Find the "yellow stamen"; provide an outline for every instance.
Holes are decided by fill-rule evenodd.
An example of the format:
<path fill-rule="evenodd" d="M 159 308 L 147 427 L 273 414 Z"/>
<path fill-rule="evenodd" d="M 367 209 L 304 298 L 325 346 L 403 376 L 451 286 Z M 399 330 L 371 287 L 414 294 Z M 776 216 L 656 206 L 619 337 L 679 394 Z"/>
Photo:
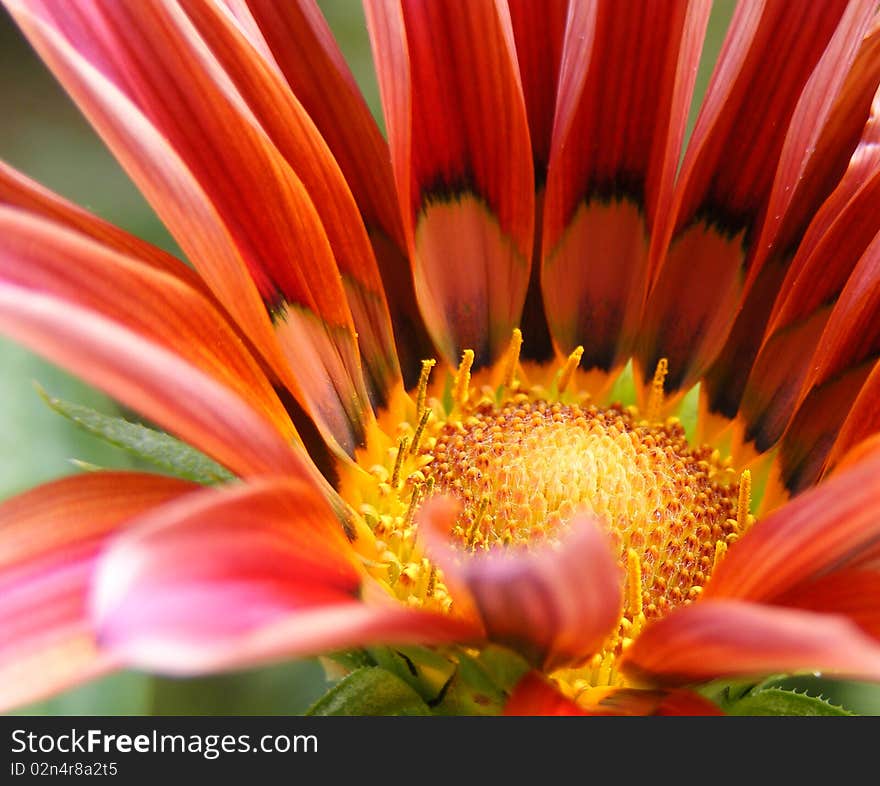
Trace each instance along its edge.
<path fill-rule="evenodd" d="M 584 346 L 578 346 L 568 357 L 560 372 L 557 388 L 560 394 L 565 392 L 573 377 L 575 371 L 580 363 L 584 350 Z"/>
<path fill-rule="evenodd" d="M 729 546 L 725 541 L 719 540 L 716 543 L 713 565 L 713 574 L 723 559 Z"/>
<path fill-rule="evenodd" d="M 427 388 L 428 382 L 432 368 L 436 365 L 436 359 L 427 359 L 421 361 L 421 371 L 417 388 L 417 402 L 416 406 L 417 412 L 417 417 L 420 417 L 425 407 L 427 392 Z"/>
<path fill-rule="evenodd" d="M 751 499 L 751 474 L 749 469 L 743 471 L 740 480 L 737 520 L 737 531 L 741 534 L 747 530 L 754 521 L 754 517 L 750 515 Z"/>
<path fill-rule="evenodd" d="M 415 455 L 419 449 L 419 445 L 427 423 L 431 416 L 432 412 L 430 409 L 425 409 L 422 413 L 417 427 L 413 437 L 409 453 Z"/>
<path fill-rule="evenodd" d="M 471 369 L 474 359 L 474 352 L 470 348 L 463 351 L 461 362 L 459 366 L 455 377 L 453 386 L 452 397 L 454 404 L 460 408 L 464 406 L 468 400 L 471 375 Z"/>
<path fill-rule="evenodd" d="M 513 388 L 523 340 L 522 333 L 519 328 L 514 328 L 512 336 L 511 343 L 508 350 L 504 368 L 504 374 L 502 384 L 507 388 Z"/>
<path fill-rule="evenodd" d="M 399 484 L 401 468 L 405 457 L 407 453 L 407 448 L 409 441 L 409 437 L 404 436 L 399 439 L 397 453 L 391 479 L 391 485 L 392 489 L 397 489 Z"/>
<path fill-rule="evenodd" d="M 646 416 L 648 421 L 653 422 L 659 420 L 664 401 L 664 385 L 665 379 L 668 373 L 668 362 L 666 358 L 661 358 L 658 362 L 656 367 L 651 385 L 651 390 L 648 404 L 646 410 Z"/>
<path fill-rule="evenodd" d="M 642 580 L 641 561 L 639 555 L 634 549 L 630 548 L 627 553 L 627 561 L 628 605 L 631 619 L 635 620 L 643 612 L 642 587 Z"/>

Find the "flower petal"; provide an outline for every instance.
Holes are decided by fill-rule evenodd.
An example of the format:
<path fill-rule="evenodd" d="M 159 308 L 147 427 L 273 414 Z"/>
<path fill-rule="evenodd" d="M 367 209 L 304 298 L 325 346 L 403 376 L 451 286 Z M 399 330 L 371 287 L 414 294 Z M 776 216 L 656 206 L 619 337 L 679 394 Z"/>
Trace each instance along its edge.
<path fill-rule="evenodd" d="M 109 223 L 72 203 L 32 180 L 0 160 L 0 203 L 21 208 L 32 214 L 44 217 L 93 239 L 108 247 L 161 271 L 173 275 L 204 296 L 213 297 L 200 276 L 173 256 Z"/>
<path fill-rule="evenodd" d="M 628 356 L 641 314 L 649 282 L 649 237 L 658 217 L 668 208 L 710 7 L 707 3 L 684 0 L 660 4 L 610 0 L 593 4 L 572 4 L 567 27 L 544 207 L 542 287 L 551 333 L 561 352 L 568 355 L 577 345 L 584 345 L 583 367 L 608 372 L 620 367 Z"/>
<path fill-rule="evenodd" d="M 262 370 L 210 301 L 177 277 L 131 257 L 123 255 L 54 223 L 18 210 L 0 206 L 0 281 L 65 300 L 116 322 L 146 339 L 164 347 L 228 387 L 270 420 L 285 439 L 297 439 L 293 424 Z"/>
<path fill-rule="evenodd" d="M 534 179 L 524 101 L 520 84 L 509 11 L 500 3 L 367 1 L 365 8 L 376 61 L 404 226 L 414 266 L 415 291 L 431 336 L 447 362 L 456 364 L 462 349 L 474 349 L 478 367 L 492 361 L 506 348 L 519 321 L 529 279 L 534 223 Z"/>
<path fill-rule="evenodd" d="M 678 609 L 647 627 L 624 654 L 622 667 L 631 677 L 657 684 L 684 684 L 704 681 L 719 677 L 742 677 L 794 672 L 815 671 L 857 679 L 880 680 L 880 646 L 843 617 L 760 605 L 738 601 L 700 601 Z"/>
<path fill-rule="evenodd" d="M 0 283 L 0 330 L 103 390 L 211 456 L 237 474 L 248 475 L 270 472 L 316 472 L 309 462 L 276 428 L 263 414 L 256 411 L 230 389 L 169 350 L 114 321 L 66 301 L 6 283 Z"/>
<path fill-rule="evenodd" d="M 357 599 L 365 576 L 357 557 L 327 501 L 313 485 L 290 479 L 265 479 L 225 491 L 208 490 L 142 517 L 108 549 L 99 566 L 92 606 L 101 645 L 125 662 L 178 675 L 244 666 L 275 659 L 377 642 L 418 643 L 454 639 L 474 632 L 450 618 L 420 612 L 395 603 L 371 606 Z"/>
<path fill-rule="evenodd" d="M 234 17 L 221 6 L 183 0 L 182 5 L 224 70 L 235 83 L 262 128 L 301 180 L 317 211 L 337 263 L 357 334 L 360 352 L 371 388 L 374 405 L 384 404 L 391 391 L 401 383 L 390 318 L 379 271 L 368 236 L 352 193 L 328 146 L 302 104 L 297 100 L 279 71 L 263 57 L 239 28 Z M 294 259 L 291 264 L 314 264 Z"/>
<path fill-rule="evenodd" d="M 880 639 L 880 570 L 854 569 L 839 570 L 797 587 L 775 600 L 781 605 L 818 612 L 844 615 L 876 639 Z"/>
<path fill-rule="evenodd" d="M 755 601 L 771 601 L 806 581 L 855 562 L 880 539 L 880 449 L 875 449 L 859 461 L 829 478 L 818 487 L 803 494 L 766 518 L 759 520 L 747 534 L 732 547 L 714 572 L 704 591 L 704 598 L 736 598 Z"/>
<path fill-rule="evenodd" d="M 746 286 L 748 292 L 726 343 L 707 375 L 701 390 L 711 411 L 730 419 L 736 415 L 754 359 L 759 349 L 771 313 L 778 313 L 777 294 L 790 298 L 786 292 L 799 264 L 810 256 L 813 245 L 827 230 L 828 222 L 864 182 L 872 158 L 878 157 L 869 126 L 865 132 L 865 122 L 878 111 L 872 105 L 880 80 L 880 18 L 875 18 L 871 31 L 860 41 L 860 33 L 873 8 L 854 4 L 849 6 L 842 22 L 804 90 L 787 133 L 773 187 Z"/>
<path fill-rule="evenodd" d="M 661 260 L 646 309 L 637 355 L 640 374 L 649 382 L 659 358 L 668 358 L 667 387 L 671 392 L 694 384 L 722 347 L 739 307 L 754 241 L 772 189 L 775 170 L 795 108 L 806 83 L 836 31 L 847 5 L 844 1 L 815 4 L 772 0 L 738 4 L 685 156 L 666 221 L 652 238 L 652 257 Z M 699 297 L 682 297 L 684 292 L 700 292 Z"/>
<path fill-rule="evenodd" d="M 404 375 L 415 374 L 415 378 L 406 380 L 408 386 L 415 385 L 420 360 L 433 352 L 417 303 L 400 209 L 395 186 L 388 147 L 327 24 L 314 0 L 289 0 L 280 4 L 274 0 L 248 0 L 249 11 L 275 61 L 296 97 L 317 127 L 336 159 L 355 198 L 380 268 Z"/>
<path fill-rule="evenodd" d="M 517 684 L 504 707 L 504 716 L 583 716 L 587 714 L 575 703 L 561 694 L 556 688 L 537 672 L 531 670 Z"/>
<path fill-rule="evenodd" d="M 513 647 L 546 669 L 583 659 L 597 650 L 620 618 L 622 599 L 622 572 L 612 554 L 610 543 L 593 518 L 577 515 L 558 545 L 541 544 L 525 551 L 512 547 L 477 556 L 465 555 L 447 540 L 461 506 L 450 498 L 437 497 L 425 504 L 419 514 L 429 553 L 442 569 L 454 592 L 456 587 L 465 588 L 484 625 L 489 638 Z"/>
<path fill-rule="evenodd" d="M 86 598 L 96 556 L 104 541 L 129 518 L 197 488 L 192 484 L 163 476 L 120 472 L 104 472 L 66 478 L 40 486 L 0 504 L 0 710 L 38 699 L 115 667 L 115 659 L 97 649 L 87 615 Z"/>
<path fill-rule="evenodd" d="M 351 452 L 372 417 L 362 377 L 352 321 L 332 252 L 318 215 L 302 183 L 253 118 L 228 76 L 224 73 L 179 7 L 166 3 L 41 4 L 35 0 L 8 0 L 8 5 L 22 29 L 101 134 L 226 308 L 266 355 L 276 373 L 322 428 L 326 437 Z M 267 308 L 279 319 L 278 336 L 273 332 Z M 178 100 L 168 101 L 167 85 L 176 85 Z M 295 261 L 309 259 L 308 275 Z"/>

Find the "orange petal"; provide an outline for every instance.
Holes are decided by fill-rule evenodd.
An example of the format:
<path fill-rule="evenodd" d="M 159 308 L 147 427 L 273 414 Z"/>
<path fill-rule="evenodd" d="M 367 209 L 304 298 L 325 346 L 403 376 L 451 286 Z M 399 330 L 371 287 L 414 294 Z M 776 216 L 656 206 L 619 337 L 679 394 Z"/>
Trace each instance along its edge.
<path fill-rule="evenodd" d="M 587 714 L 575 703 L 561 694 L 558 690 L 537 672 L 533 671 L 526 674 L 517 684 L 504 707 L 504 716 L 583 716 Z"/>
<path fill-rule="evenodd" d="M 172 274 L 110 249 L 54 223 L 17 210 L 0 206 L 0 281 L 62 299 L 108 318 L 177 355 L 235 392 L 274 423 L 280 434 L 287 440 L 297 439 L 297 435 L 286 411 L 257 363 L 208 299 Z"/>
<path fill-rule="evenodd" d="M 687 684 L 722 677 L 750 677 L 770 674 L 815 671 L 857 679 L 880 680 L 880 646 L 843 617 L 734 601 L 702 601 L 677 609 L 667 616 L 649 625 L 639 636 L 623 656 L 622 668 L 633 678 L 657 684 Z"/>
<path fill-rule="evenodd" d="M 109 223 L 70 202 L 0 161 L 0 203 L 24 209 L 28 212 L 44 217 L 83 234 L 118 252 L 138 260 L 160 271 L 173 275 L 204 296 L 212 297 L 201 277 L 173 256 Z"/>
<path fill-rule="evenodd" d="M 378 642 L 417 643 L 454 639 L 471 630 L 448 618 L 416 611 L 390 601 L 388 605 L 369 606 L 357 599 L 364 576 L 357 557 L 327 501 L 311 484 L 289 479 L 264 479 L 228 490 L 207 490 L 143 516 L 107 550 L 99 567 L 91 606 L 101 645 L 125 662 L 178 675 L 245 666 L 276 659 Z"/>
<path fill-rule="evenodd" d="M 683 162 L 666 222 L 652 238 L 652 257 L 660 261 L 646 311 L 637 357 L 643 376 L 649 379 L 660 357 L 668 358 L 667 388 L 674 390 L 691 386 L 719 352 L 732 326 L 740 302 L 755 237 L 771 194 L 776 168 L 796 106 L 808 80 L 844 16 L 847 3 L 792 4 L 782 0 L 738 4 Z M 700 292 L 699 297 L 682 297 L 686 292 Z M 701 278 L 694 281 L 694 271 L 700 271 Z"/>
<path fill-rule="evenodd" d="M 349 452 L 363 437 L 363 427 L 371 418 L 360 367 L 353 325 L 329 243 L 316 210 L 302 183 L 253 118 L 227 75 L 221 70 L 181 9 L 169 5 L 104 3 L 97 5 L 54 4 L 47 6 L 25 0 L 10 0 L 9 7 L 22 29 L 101 134 L 223 304 L 265 354 L 278 375 L 316 420 L 329 440 L 335 438 Z M 290 315 L 280 336 L 274 334 L 266 306 L 277 316 Z M 309 259 L 308 275 L 290 260 Z M 179 100 L 168 101 L 168 85 L 175 85 Z"/>
<path fill-rule="evenodd" d="M 519 320 L 528 284 L 534 227 L 534 179 L 526 116 L 509 13 L 501 3 L 435 2 L 370 2 L 364 4 L 377 66 L 396 181 L 408 243 L 413 258 L 416 293 L 429 330 L 444 359 L 454 364 L 465 347 L 475 350 L 477 366 L 492 361 L 505 349 Z"/>
<path fill-rule="evenodd" d="M 421 528 L 433 558 L 437 561 L 454 590 L 460 585 L 466 589 L 483 622 L 488 637 L 515 648 L 547 669 L 583 659 L 597 650 L 619 619 L 622 601 L 622 575 L 606 537 L 592 518 L 576 515 L 560 544 L 539 544 L 527 550 L 510 547 L 475 556 L 464 554 L 449 543 L 448 536 L 458 516 L 460 505 L 451 499 L 438 497 L 425 504 L 420 513 Z"/>
<path fill-rule="evenodd" d="M 399 203 L 397 198 L 388 147 L 327 24 L 314 0 L 291 0 L 281 3 L 271 0 L 248 0 L 251 27 L 259 27 L 256 45 L 263 41 L 287 82 L 330 148 L 359 207 L 380 268 L 404 375 L 411 371 L 417 379 L 420 359 L 431 355 L 432 349 L 417 305 Z M 407 379 L 408 386 L 415 384 L 415 379 Z"/>
<path fill-rule="evenodd" d="M 874 365 L 848 412 L 829 452 L 826 464 L 826 471 L 837 464 L 848 452 L 864 440 L 876 434 L 880 434 L 880 360 Z"/>
<path fill-rule="evenodd" d="M 342 276 L 345 295 L 351 309 L 361 355 L 376 404 L 384 404 L 391 391 L 401 383 L 390 318 L 379 271 L 367 233 L 351 191 L 327 144 L 303 106 L 295 97 L 281 73 L 258 52 L 238 26 L 234 17 L 220 6 L 185 0 L 182 5 L 219 62 L 236 85 L 261 126 L 301 180 L 315 206 Z M 294 257 L 289 264 L 311 268 L 314 260 Z"/>
<path fill-rule="evenodd" d="M 875 638 L 880 639 L 880 571 L 854 568 L 839 570 L 802 585 L 778 598 L 776 602 L 782 605 L 823 613 L 844 615 Z"/>
<path fill-rule="evenodd" d="M 110 535 L 131 517 L 198 488 L 192 484 L 163 476 L 120 472 L 104 472 L 65 478 L 39 487 L 0 504 L 0 708 L 5 710 L 40 698 L 116 667 L 115 659 L 97 649 L 87 614 L 87 594 L 97 553 Z"/>
<path fill-rule="evenodd" d="M 68 301 L 5 283 L 0 283 L 0 330 L 123 402 L 241 475 L 303 471 L 307 461 L 278 431 L 270 421 L 227 387 L 164 347 L 133 332 L 125 326 Z"/>
<path fill-rule="evenodd" d="M 857 562 L 880 536 L 880 449 L 875 449 L 856 463 L 830 477 L 818 487 L 803 494 L 766 518 L 759 521 L 743 538 L 730 548 L 725 558 L 715 571 L 704 592 L 706 598 L 738 598 L 755 601 L 770 601 L 792 590 L 800 584 L 835 569 Z"/>
<path fill-rule="evenodd" d="M 544 206 L 542 288 L 552 336 L 565 355 L 581 343 L 585 348 L 583 367 L 609 371 L 625 362 L 639 321 L 649 281 L 648 239 L 659 212 L 668 209 L 704 34 L 710 10 L 709 4 L 684 0 L 662 4 L 610 1 L 593 4 L 573 4 L 566 31 L 554 132 Z"/>

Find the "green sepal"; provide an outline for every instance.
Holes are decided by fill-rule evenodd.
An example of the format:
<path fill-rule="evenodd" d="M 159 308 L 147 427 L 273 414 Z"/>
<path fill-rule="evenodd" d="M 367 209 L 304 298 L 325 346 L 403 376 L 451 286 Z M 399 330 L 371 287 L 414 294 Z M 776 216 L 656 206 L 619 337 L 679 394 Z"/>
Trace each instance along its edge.
<path fill-rule="evenodd" d="M 724 709 L 727 714 L 745 716 L 770 716 L 774 715 L 793 716 L 850 716 L 854 713 L 833 704 L 823 698 L 780 688 L 771 688 L 751 693 L 725 705 Z"/>
<path fill-rule="evenodd" d="M 394 674 L 380 667 L 363 667 L 354 671 L 334 686 L 307 711 L 307 716 L 424 716 L 431 715 L 431 710 L 415 690 Z"/>
<path fill-rule="evenodd" d="M 121 417 L 106 415 L 90 408 L 50 396 L 44 389 L 37 385 L 37 391 L 49 407 L 86 431 L 109 443 L 151 463 L 177 477 L 205 485 L 211 485 L 233 480 L 235 476 L 216 462 L 190 446 L 163 432 L 130 422 Z"/>

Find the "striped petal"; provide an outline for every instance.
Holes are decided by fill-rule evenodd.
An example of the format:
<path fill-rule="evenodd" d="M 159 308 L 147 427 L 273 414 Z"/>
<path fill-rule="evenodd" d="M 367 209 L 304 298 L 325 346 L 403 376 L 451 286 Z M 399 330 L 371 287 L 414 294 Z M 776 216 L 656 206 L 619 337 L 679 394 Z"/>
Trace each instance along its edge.
<path fill-rule="evenodd" d="M 0 330 L 114 397 L 206 453 L 239 475 L 302 471 L 304 464 L 314 471 L 307 459 L 277 430 L 274 424 L 226 386 L 159 344 L 135 333 L 123 325 L 68 301 L 0 281 Z"/>
<path fill-rule="evenodd" d="M 880 434 L 880 360 L 874 366 L 849 410 L 830 451 L 826 463 L 826 471 L 834 466 L 851 450 L 864 440 L 876 434 Z"/>
<path fill-rule="evenodd" d="M 379 266 L 391 316 L 395 339 L 408 387 L 415 385 L 420 359 L 430 355 L 433 351 L 417 304 L 400 209 L 395 187 L 388 147 L 327 24 L 314 0 L 292 0 L 282 3 L 271 0 L 248 0 L 249 12 L 253 27 L 259 26 L 259 36 L 289 85 L 331 150 L 358 205 Z"/>
<path fill-rule="evenodd" d="M 107 538 L 131 517 L 198 488 L 190 483 L 155 475 L 119 472 L 104 472 L 66 478 L 41 486 L 0 504 L 0 709 L 5 710 L 40 698 L 109 670 L 117 665 L 115 659 L 97 648 L 87 613 L 87 595 L 96 557 Z"/>
<path fill-rule="evenodd" d="M 637 357 L 640 374 L 649 381 L 660 357 L 668 358 L 667 388 L 674 391 L 693 385 L 724 344 L 739 306 L 755 240 L 772 190 L 775 170 L 784 146 L 786 134 L 803 89 L 845 14 L 846 2 L 835 0 L 820 4 L 757 0 L 738 4 L 687 150 L 664 226 L 652 236 L 652 256 L 659 261 L 641 330 Z M 697 291 L 699 296 L 684 296 Z"/>
<path fill-rule="evenodd" d="M 800 584 L 859 561 L 880 540 L 880 448 L 876 448 L 860 460 L 826 480 L 818 487 L 803 494 L 765 519 L 761 519 L 746 535 L 731 548 L 705 588 L 704 597 L 713 599 L 736 598 L 753 601 L 768 601 L 793 590 Z"/>
<path fill-rule="evenodd" d="M 877 111 L 875 94 L 880 83 L 880 18 L 876 18 L 865 38 L 860 35 L 872 8 L 852 4 L 802 94 L 787 133 L 746 286 L 748 292 L 724 348 L 707 374 L 702 392 L 709 410 L 731 420 L 736 414 L 754 360 L 780 291 L 787 297 L 788 283 L 826 230 L 828 222 L 863 183 L 877 154 L 870 123 L 865 133 L 865 125 Z"/>
<path fill-rule="evenodd" d="M 272 387 L 252 356 L 207 298 L 174 275 L 134 258 L 121 254 L 56 224 L 17 210 L 0 206 L 0 281 L 65 300 L 116 322 L 144 338 L 165 348 L 228 387 L 273 423 L 280 434 L 290 441 L 296 438 L 294 427 Z"/>
<path fill-rule="evenodd" d="M 620 367 L 628 356 L 641 314 L 649 279 L 649 238 L 658 217 L 668 208 L 710 6 L 702 2 L 643 3 L 611 1 L 571 5 L 559 82 L 559 93 L 544 206 L 542 288 L 551 332 L 559 350 L 566 355 L 578 345 L 584 345 L 583 367 L 608 372 Z"/>
<path fill-rule="evenodd" d="M 238 88 L 262 128 L 302 181 L 319 215 L 341 275 L 346 299 L 351 310 L 359 347 L 375 405 L 385 404 L 389 393 L 401 383 L 390 318 L 379 271 L 368 236 L 352 193 L 327 144 L 303 106 L 295 97 L 281 73 L 261 55 L 238 25 L 234 16 L 221 6 L 193 0 L 183 0 L 182 5 L 219 62 Z"/>
<path fill-rule="evenodd" d="M 861 141 L 841 182 L 816 215 L 789 268 L 764 338 L 743 393 L 740 414 L 744 442 L 753 442 L 759 451 L 767 450 L 780 438 L 795 411 L 813 354 L 826 327 L 834 306 L 857 269 L 861 267 L 860 276 L 870 275 L 863 260 L 880 227 L 875 207 L 880 190 L 880 99 L 879 92 Z"/>
<path fill-rule="evenodd" d="M 32 180 L 0 160 L 0 205 L 9 205 L 51 220 L 69 229 L 74 230 L 112 249 L 152 267 L 159 271 L 173 275 L 204 296 L 212 297 L 200 276 L 173 256 L 88 212 Z"/>
<path fill-rule="evenodd" d="M 358 558 L 324 497 L 312 485 L 292 479 L 266 479 L 225 491 L 207 490 L 142 517 L 106 551 L 99 567 L 91 606 L 101 645 L 125 662 L 169 673 L 186 674 L 246 666 L 287 657 L 380 642 L 421 643 L 472 636 L 472 630 L 449 618 L 412 610 L 387 599 L 388 605 L 367 605 L 358 599 L 364 577 Z"/>
<path fill-rule="evenodd" d="M 551 360 L 554 354 L 541 288 L 541 229 L 546 181 L 549 162 L 558 83 L 569 4 L 567 0 L 510 0 L 509 7 L 528 122 L 534 168 L 536 194 L 535 215 L 535 241 L 533 250 L 532 267 L 521 323 L 523 337 L 522 358 L 544 362 Z"/>
<path fill-rule="evenodd" d="M 647 627 L 624 654 L 622 667 L 632 678 L 654 684 L 672 685 L 699 682 L 721 677 L 750 677 L 777 673 L 819 672 L 857 679 L 880 680 L 880 646 L 843 617 L 796 610 L 770 607 L 739 601 L 702 601 L 680 608 Z"/>
<path fill-rule="evenodd" d="M 363 438 L 364 426 L 371 418 L 360 367 L 353 325 L 332 251 L 317 212 L 301 180 L 264 133 L 231 82 L 180 8 L 168 2 L 130 3 L 42 3 L 37 0 L 8 0 L 8 5 L 22 29 L 101 134 L 223 304 L 265 354 L 276 372 L 328 436 L 349 451 Z M 179 100 L 169 101 L 167 87 L 175 84 Z M 276 320 L 274 331 L 268 311 Z"/>
<path fill-rule="evenodd" d="M 546 670 L 584 659 L 597 650 L 620 618 L 622 599 L 622 575 L 605 536 L 592 518 L 577 515 L 559 544 L 538 545 L 528 550 L 508 549 L 477 556 L 463 555 L 448 542 L 448 535 L 457 520 L 460 505 L 449 498 L 435 498 L 424 506 L 420 514 L 421 526 L 433 557 L 439 564 L 453 588 L 464 588 L 483 622 L 488 637 L 517 649 Z"/>
<path fill-rule="evenodd" d="M 369 0 L 365 6 L 377 67 L 396 182 L 413 269 L 417 298 L 432 338 L 446 361 L 454 365 L 463 349 L 474 349 L 478 366 L 492 361 L 505 349 L 520 318 L 529 279 L 534 220 L 534 179 L 525 109 L 509 12 L 501 3 L 415 2 L 408 0 Z"/>
<path fill-rule="evenodd" d="M 845 616 L 874 638 L 880 639 L 880 570 L 854 569 L 845 569 L 826 575 L 795 589 L 777 599 L 777 604 L 823 613 L 837 614 Z"/>

